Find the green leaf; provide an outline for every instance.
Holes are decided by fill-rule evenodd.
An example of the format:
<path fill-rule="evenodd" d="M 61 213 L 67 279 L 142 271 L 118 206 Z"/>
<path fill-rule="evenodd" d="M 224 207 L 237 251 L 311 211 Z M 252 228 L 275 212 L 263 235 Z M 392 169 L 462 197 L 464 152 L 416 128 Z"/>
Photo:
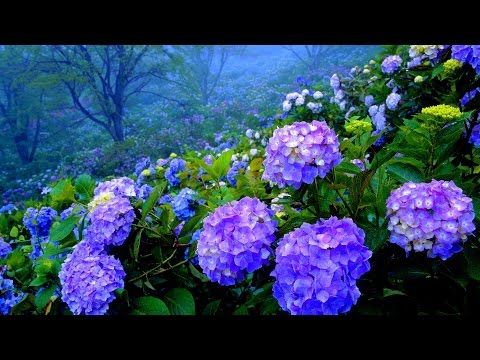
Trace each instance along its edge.
<path fill-rule="evenodd" d="M 436 77 L 444 71 L 444 64 L 442 63 L 440 64 L 433 69 L 432 74 L 432 78 L 434 78 Z"/>
<path fill-rule="evenodd" d="M 403 183 L 411 181 L 416 183 L 424 181 L 424 177 L 421 171 L 415 167 L 409 164 L 394 163 L 387 165 L 387 170 L 388 174 L 400 182 Z"/>
<path fill-rule="evenodd" d="M 388 289 L 390 288 L 384 288 L 383 291 L 383 295 L 384 299 L 386 297 L 397 295 L 407 296 L 406 294 L 398 290 Z"/>
<path fill-rule="evenodd" d="M 202 221 L 208 214 L 208 210 L 206 207 L 200 208 L 202 209 L 197 210 L 198 213 L 188 221 L 186 222 L 182 228 L 180 233 L 179 236 L 182 237 L 186 235 L 192 231 L 198 223 Z"/>
<path fill-rule="evenodd" d="M 205 308 L 202 313 L 204 315 L 215 315 L 221 302 L 221 300 L 217 300 L 210 302 Z"/>
<path fill-rule="evenodd" d="M 217 181 L 221 178 L 227 174 L 231 159 L 232 156 L 234 152 L 232 149 L 221 154 L 221 156 L 217 159 L 216 159 L 212 165 L 212 169 L 216 174 L 216 179 Z"/>
<path fill-rule="evenodd" d="M 339 172 L 350 174 L 357 174 L 362 172 L 362 170 L 356 165 L 352 163 L 348 160 L 343 160 L 336 168 L 335 166 L 335 171 L 336 173 Z"/>
<path fill-rule="evenodd" d="M 27 293 L 23 296 L 23 297 L 12 309 L 11 313 L 14 314 L 20 314 L 24 312 L 33 308 L 34 306 L 35 297 L 33 294 Z"/>
<path fill-rule="evenodd" d="M 77 217 L 71 216 L 67 218 L 64 221 L 53 226 L 52 227 L 50 231 L 50 241 L 53 242 L 57 242 L 62 240 L 65 238 L 72 232 L 75 225 L 78 219 Z"/>
<path fill-rule="evenodd" d="M 34 302 L 37 307 L 39 310 L 43 310 L 50 300 L 51 297 L 55 291 L 58 285 L 54 284 L 53 283 L 50 287 L 42 289 L 36 294 L 35 300 Z"/>
<path fill-rule="evenodd" d="M 164 302 L 160 299 L 150 296 L 144 296 L 146 297 L 141 297 L 134 300 L 134 302 L 136 309 L 131 313 L 137 315 L 170 315 L 169 309 Z"/>
<path fill-rule="evenodd" d="M 467 272 L 470 277 L 475 280 L 480 281 L 480 250 L 478 249 L 466 248 L 464 250 L 464 255 L 467 261 Z"/>
<path fill-rule="evenodd" d="M 141 220 L 144 221 L 149 212 L 150 212 L 157 203 L 164 190 L 166 186 L 165 182 L 162 183 L 162 184 L 155 186 L 153 190 L 147 199 L 144 203 L 142 207 L 142 215 Z"/>
<path fill-rule="evenodd" d="M 135 261 L 138 261 L 138 258 L 140 246 L 143 229 L 140 229 L 135 238 L 134 246 L 133 251 Z"/>
<path fill-rule="evenodd" d="M 73 249 L 70 247 L 63 248 L 59 248 L 51 247 L 53 248 L 48 248 L 44 249 L 43 253 L 43 257 L 48 258 L 48 257 L 60 254 L 71 251 Z"/>
<path fill-rule="evenodd" d="M 10 232 L 10 236 L 14 238 L 16 238 L 18 236 L 19 232 L 18 228 L 15 226 L 13 227 L 12 228 Z"/>
<path fill-rule="evenodd" d="M 49 279 L 45 276 L 38 276 L 28 285 L 31 286 L 40 286 L 47 282 L 48 280 Z"/>
<path fill-rule="evenodd" d="M 193 276 L 200 280 L 200 281 L 205 283 L 209 282 L 209 281 L 208 277 L 199 271 L 198 271 L 194 265 L 189 262 L 189 264 L 188 262 L 189 268 Z"/>
<path fill-rule="evenodd" d="M 90 176 L 86 174 L 81 174 L 83 175 L 78 176 L 74 184 L 76 192 L 80 195 L 79 196 L 80 200 L 85 201 L 87 201 L 93 197 L 94 190 L 95 186 L 95 182 L 94 181 Z"/>
<path fill-rule="evenodd" d="M 233 315 L 249 315 L 247 307 L 244 305 L 240 305 L 233 313 Z"/>
<path fill-rule="evenodd" d="M 480 198 L 472 197 L 472 202 L 476 219 L 480 221 Z"/>
<path fill-rule="evenodd" d="M 388 238 L 389 232 L 387 229 L 383 228 L 366 228 L 365 231 L 365 244 L 372 252 L 376 252 L 378 250 L 387 242 Z"/>
<path fill-rule="evenodd" d="M 65 179 L 58 182 L 54 188 L 49 193 L 52 199 L 53 206 L 59 206 L 65 203 L 70 204 L 75 201 L 74 192 L 75 189 L 71 183 L 70 179 Z"/>
<path fill-rule="evenodd" d="M 192 294 L 187 290 L 183 288 L 175 288 L 170 290 L 165 294 L 164 299 L 172 315 L 195 315 L 195 303 Z"/>

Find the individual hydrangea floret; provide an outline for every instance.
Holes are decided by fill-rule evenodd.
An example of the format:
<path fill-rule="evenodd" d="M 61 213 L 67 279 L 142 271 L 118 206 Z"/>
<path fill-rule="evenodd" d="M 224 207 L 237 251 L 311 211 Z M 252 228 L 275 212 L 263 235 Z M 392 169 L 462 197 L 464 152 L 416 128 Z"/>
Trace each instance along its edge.
<path fill-rule="evenodd" d="M 389 219 L 388 228 L 391 232 L 390 241 L 404 248 L 407 254 L 413 250 L 417 252 L 428 250 L 427 256 L 431 258 L 436 257 L 446 260 L 454 254 L 462 250 L 461 243 L 467 240 L 467 236 L 471 234 L 475 229 L 473 222 L 475 215 L 473 210 L 472 199 L 464 195 L 461 189 L 452 182 L 433 180 L 429 183 L 418 183 L 408 182 L 392 192 L 387 200 L 387 215 Z"/>
<path fill-rule="evenodd" d="M 363 171 L 365 170 L 365 166 L 362 160 L 358 159 L 352 159 L 354 160 L 349 161 L 353 164 L 357 166 Z"/>
<path fill-rule="evenodd" d="M 267 205 L 255 198 L 245 197 L 238 201 L 233 201 L 217 208 L 217 209 L 203 220 L 203 230 L 198 241 L 196 253 L 198 257 L 200 267 L 210 280 L 224 286 L 232 285 L 244 279 L 246 273 L 250 273 L 269 263 L 268 259 L 272 252 L 270 245 L 274 241 L 277 222 L 271 219 L 273 212 Z"/>
<path fill-rule="evenodd" d="M 294 315 L 335 315 L 348 312 L 361 295 L 355 281 L 371 269 L 368 260 L 372 254 L 364 245 L 365 233 L 350 218 L 340 219 L 333 216 L 326 220 L 322 219 L 314 224 L 304 223 L 298 228 L 284 236 L 280 241 L 276 250 L 276 265 L 272 274 L 276 279 L 273 288 L 273 294 L 283 309 Z"/>
<path fill-rule="evenodd" d="M 339 142 L 336 134 L 324 121 L 320 122 L 315 120 L 310 123 L 302 122 L 296 122 L 290 125 L 275 129 L 273 135 L 269 140 L 266 150 L 266 158 L 263 162 L 265 169 L 262 179 L 276 183 L 281 188 L 290 185 L 297 189 L 304 183 L 311 184 L 316 177 L 324 178 L 329 171 L 341 162 L 341 155 L 339 149 Z"/>

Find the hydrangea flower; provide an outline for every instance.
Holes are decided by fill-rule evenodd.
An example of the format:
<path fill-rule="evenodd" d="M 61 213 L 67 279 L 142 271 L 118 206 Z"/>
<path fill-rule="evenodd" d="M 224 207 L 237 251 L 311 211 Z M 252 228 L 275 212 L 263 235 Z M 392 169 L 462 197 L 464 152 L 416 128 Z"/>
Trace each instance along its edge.
<path fill-rule="evenodd" d="M 462 115 L 462 114 L 458 108 L 448 105 L 443 104 L 439 105 L 422 108 L 421 113 L 427 115 L 433 116 L 439 118 L 440 118 L 446 121 L 451 121 L 456 119 Z"/>
<path fill-rule="evenodd" d="M 33 237 L 41 237 L 48 236 L 51 227 L 53 223 L 53 218 L 58 215 L 56 210 L 52 208 L 48 207 L 43 207 L 39 210 L 31 207 L 26 210 L 23 219 L 23 223 L 27 228 Z"/>
<path fill-rule="evenodd" d="M 0 267 L 0 315 L 6 315 L 10 314 L 11 310 L 22 298 L 23 294 L 15 295 L 15 288 L 12 280 L 3 277 L 6 271 L 6 267 Z"/>
<path fill-rule="evenodd" d="M 480 148 L 480 124 L 476 124 L 472 130 L 471 138 L 470 136 L 469 142 L 473 144 L 474 147 L 479 148 Z"/>
<path fill-rule="evenodd" d="M 234 187 L 236 187 L 237 181 L 238 180 L 234 177 L 239 174 L 239 170 L 242 169 L 246 169 L 247 165 L 247 161 L 234 161 L 230 169 L 228 170 L 227 177 L 228 182 Z"/>
<path fill-rule="evenodd" d="M 89 242 L 83 241 L 76 245 L 74 251 L 68 255 L 62 266 L 59 277 L 62 288 L 62 300 L 66 303 L 74 315 L 103 315 L 108 311 L 109 305 L 115 298 L 114 291 L 124 286 L 124 282 L 125 272 L 119 260 L 94 247 Z"/>
<path fill-rule="evenodd" d="M 134 181 L 127 177 L 121 177 L 100 183 L 95 189 L 94 194 L 95 197 L 99 196 L 104 193 L 112 192 L 115 196 L 118 195 L 130 197 L 137 197 L 137 188 Z"/>
<path fill-rule="evenodd" d="M 63 210 L 60 215 L 61 221 L 65 221 L 64 220 L 75 212 L 75 214 L 80 216 L 85 214 L 87 212 L 84 206 L 81 204 L 73 203 L 75 204 L 70 205 L 67 209 Z"/>
<path fill-rule="evenodd" d="M 198 241 L 196 253 L 198 257 L 200 267 L 210 280 L 224 286 L 232 285 L 244 279 L 245 274 L 253 272 L 268 263 L 268 259 L 272 252 L 270 245 L 274 241 L 277 222 L 271 219 L 273 212 L 262 202 L 255 198 L 245 197 L 238 201 L 234 201 L 219 207 L 203 220 L 203 230 Z"/>
<path fill-rule="evenodd" d="M 367 107 L 371 107 L 373 105 L 374 101 L 374 97 L 372 95 L 368 95 L 367 97 L 366 95 L 364 102 Z"/>
<path fill-rule="evenodd" d="M 440 51 L 445 49 L 445 45 L 411 45 L 409 51 L 409 55 L 411 58 L 415 58 L 421 56 L 425 56 L 426 58 L 433 59 L 431 60 L 436 59 L 439 54 Z"/>
<path fill-rule="evenodd" d="M 296 122 L 290 125 L 275 129 L 273 135 L 269 140 L 266 150 L 266 158 L 263 162 L 265 169 L 262 179 L 274 182 L 281 188 L 287 185 L 292 185 L 296 190 L 304 183 L 311 184 L 317 176 L 324 178 L 329 171 L 341 162 L 341 155 L 339 149 L 339 142 L 336 134 L 324 121 L 320 122 L 315 120 L 310 123 L 302 122 Z"/>
<path fill-rule="evenodd" d="M 454 59 L 448 59 L 444 64 L 444 69 L 443 71 L 447 74 L 451 74 L 456 70 L 462 68 L 463 64 L 464 63 Z"/>
<path fill-rule="evenodd" d="M 392 110 L 396 110 L 401 97 L 400 95 L 394 92 L 393 92 L 387 96 L 386 103 L 388 109 Z"/>
<path fill-rule="evenodd" d="M 422 83 L 424 79 L 422 76 L 419 75 L 415 77 L 414 80 L 415 83 Z"/>
<path fill-rule="evenodd" d="M 39 257 L 43 255 L 43 250 L 45 247 L 49 242 L 49 236 L 44 236 L 40 237 L 32 236 L 33 237 L 29 240 L 31 241 L 32 250 L 29 254 L 28 257 L 33 261 L 34 261 Z"/>
<path fill-rule="evenodd" d="M 247 129 L 246 132 L 246 134 L 245 134 L 248 138 L 252 138 L 254 133 L 252 129 Z"/>
<path fill-rule="evenodd" d="M 204 156 L 203 160 L 207 165 L 211 166 L 213 162 L 213 156 L 209 154 L 207 155 L 205 155 L 205 158 Z"/>
<path fill-rule="evenodd" d="M 158 204 L 161 205 L 165 204 L 170 203 L 173 201 L 173 197 L 171 195 L 167 194 L 165 195 L 164 195 L 158 200 Z"/>
<path fill-rule="evenodd" d="M 121 196 L 115 196 L 108 201 L 99 205 L 91 212 L 90 217 L 91 224 L 87 229 L 87 233 L 89 241 L 98 243 L 104 245 L 112 245 L 117 246 L 122 245 L 129 235 L 135 216 L 133 208 L 128 198 Z"/>
<path fill-rule="evenodd" d="M 382 72 L 386 74 L 391 74 L 398 70 L 402 62 L 402 60 L 400 56 L 396 55 L 393 55 L 386 57 L 383 61 L 381 65 Z"/>
<path fill-rule="evenodd" d="M 1 236 L 0 239 L 0 259 L 5 258 L 12 252 L 12 248 L 10 244 L 4 241 L 4 240 Z"/>
<path fill-rule="evenodd" d="M 340 90 L 340 80 L 337 74 L 336 73 L 332 75 L 330 79 L 330 83 L 335 93 L 339 88 Z"/>
<path fill-rule="evenodd" d="M 391 232 L 390 241 L 404 248 L 407 254 L 412 250 L 417 252 L 428 250 L 427 256 L 431 258 L 436 257 L 446 260 L 454 254 L 462 250 L 461 243 L 467 240 L 467 236 L 471 234 L 475 229 L 473 222 L 475 216 L 471 199 L 463 194 L 461 189 L 452 182 L 433 180 L 429 183 L 416 183 L 408 182 L 392 192 L 387 200 L 387 216 L 389 220 L 388 228 Z"/>
<path fill-rule="evenodd" d="M 357 166 L 363 171 L 365 170 L 365 166 L 363 162 L 359 159 L 354 159 L 349 161 L 351 162 L 351 163 Z"/>
<path fill-rule="evenodd" d="M 12 204 L 8 204 L 6 205 L 1 207 L 0 210 L 0 214 L 7 213 L 10 215 L 15 211 L 18 210 L 17 207 Z"/>
<path fill-rule="evenodd" d="M 193 190 L 189 188 L 183 188 L 177 196 L 173 199 L 172 204 L 173 212 L 179 219 L 183 221 L 187 221 L 195 215 L 196 207 L 196 201 L 198 198 L 198 194 Z"/>
<path fill-rule="evenodd" d="M 139 160 L 139 161 L 135 166 L 135 170 L 134 174 L 136 177 L 140 177 L 139 176 L 143 170 L 147 168 L 151 165 L 151 161 L 149 157 L 144 157 Z"/>
<path fill-rule="evenodd" d="M 464 107 L 470 100 L 474 99 L 476 95 L 480 92 L 480 88 L 477 88 L 469 92 L 465 93 L 461 100 L 461 106 Z"/>
<path fill-rule="evenodd" d="M 180 180 L 177 176 L 177 174 L 184 170 L 186 165 L 186 161 L 180 158 L 174 158 L 170 163 L 170 167 L 166 170 L 165 174 L 165 178 L 167 179 L 171 186 L 177 186 L 180 184 Z"/>
<path fill-rule="evenodd" d="M 315 91 L 313 95 L 313 98 L 317 100 L 323 98 L 323 93 L 319 91 Z"/>
<path fill-rule="evenodd" d="M 146 200 L 150 194 L 153 190 L 153 189 L 154 188 L 147 184 L 143 184 L 138 190 L 138 197 L 143 200 Z"/>
<path fill-rule="evenodd" d="M 193 234 L 191 239 L 188 244 L 190 245 L 199 240 L 200 236 L 201 233 L 203 229 L 197 229 Z M 190 262 L 195 265 L 198 265 L 199 263 L 198 259 L 198 255 L 197 255 L 190 259 Z M 190 250 L 190 246 L 187 246 L 185 250 L 184 257 L 185 260 L 188 260 Z"/>
<path fill-rule="evenodd" d="M 364 245 L 365 234 L 350 218 L 340 219 L 334 216 L 326 220 L 322 219 L 315 224 L 304 223 L 298 228 L 284 236 L 280 241 L 276 250 L 276 266 L 271 275 L 276 278 L 273 288 L 273 296 L 278 300 L 280 307 L 293 315 L 335 315 L 348 312 L 361 295 L 355 281 L 371 269 L 368 260 L 372 254 Z"/>
<path fill-rule="evenodd" d="M 477 74 L 480 74 L 480 45 L 452 45 L 452 59 L 465 63 L 469 63 L 475 70 Z"/>

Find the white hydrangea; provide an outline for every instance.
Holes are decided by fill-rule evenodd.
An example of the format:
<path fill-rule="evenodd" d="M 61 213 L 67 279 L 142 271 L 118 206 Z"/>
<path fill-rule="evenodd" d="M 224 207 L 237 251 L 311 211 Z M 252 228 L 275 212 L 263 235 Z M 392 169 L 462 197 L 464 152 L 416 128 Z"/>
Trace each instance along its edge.
<path fill-rule="evenodd" d="M 283 104 L 283 111 L 287 112 L 290 111 L 292 106 L 290 102 L 288 101 L 284 101 Z"/>
<path fill-rule="evenodd" d="M 363 72 L 365 74 L 369 74 L 370 72 L 370 70 L 368 69 L 364 69 Z"/>
<path fill-rule="evenodd" d="M 319 100 L 317 99 L 323 98 L 323 93 L 319 91 L 316 91 L 315 93 L 314 91 L 313 98 Z"/>
<path fill-rule="evenodd" d="M 247 162 L 249 161 L 249 156 L 246 154 L 245 153 L 242 157 L 242 161 Z"/>
<path fill-rule="evenodd" d="M 258 151 L 258 150 L 254 148 L 255 149 L 251 149 L 250 151 L 250 155 L 253 157 L 257 155 Z"/>
<path fill-rule="evenodd" d="M 254 135 L 255 139 L 259 139 L 260 138 L 260 134 L 258 131 L 254 133 L 256 134 Z"/>
<path fill-rule="evenodd" d="M 303 97 L 307 97 L 305 96 L 309 95 L 309 91 L 310 90 L 304 89 L 301 94 L 302 94 Z"/>
<path fill-rule="evenodd" d="M 296 107 L 297 106 L 300 106 L 304 104 L 305 99 L 304 98 L 300 96 L 300 97 L 297 98 L 295 102 Z"/>
<path fill-rule="evenodd" d="M 294 93 L 290 93 L 286 95 L 286 100 L 289 101 L 297 99 L 300 95 L 301 96 L 299 93 L 295 92 Z"/>
<path fill-rule="evenodd" d="M 248 129 L 245 134 L 247 134 L 245 135 L 249 138 L 252 138 L 253 134 L 253 130 L 252 129 Z"/>

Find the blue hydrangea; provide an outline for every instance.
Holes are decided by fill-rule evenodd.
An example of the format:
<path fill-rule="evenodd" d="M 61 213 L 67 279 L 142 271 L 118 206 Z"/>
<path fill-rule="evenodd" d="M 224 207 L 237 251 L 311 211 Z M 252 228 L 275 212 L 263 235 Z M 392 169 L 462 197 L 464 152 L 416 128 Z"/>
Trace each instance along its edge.
<path fill-rule="evenodd" d="M 38 237 L 32 236 L 31 241 L 32 250 L 29 254 L 28 257 L 33 261 L 34 261 L 39 257 L 43 255 L 43 250 L 45 247 L 48 242 L 49 244 L 49 238 L 48 236 Z"/>
<path fill-rule="evenodd" d="M 363 171 L 365 170 L 365 166 L 363 162 L 361 161 L 363 160 L 357 159 L 352 159 L 354 160 L 349 161 L 353 164 L 357 166 Z"/>
<path fill-rule="evenodd" d="M 183 221 L 187 221 L 195 215 L 196 207 L 197 203 L 198 195 L 195 191 L 189 188 L 183 188 L 177 196 L 173 199 L 172 203 L 172 207 L 175 214 L 179 219 Z"/>
<path fill-rule="evenodd" d="M 41 237 L 48 236 L 49 232 L 54 220 L 53 218 L 58 215 L 56 210 L 52 208 L 48 207 L 43 207 L 39 210 L 31 207 L 26 210 L 23 218 L 23 222 L 33 237 Z"/>
<path fill-rule="evenodd" d="M 0 214 L 7 213 L 10 215 L 15 211 L 18 210 L 17 207 L 12 204 L 8 204 L 0 208 Z"/>
<path fill-rule="evenodd" d="M 351 219 L 347 218 L 340 220 L 333 216 L 326 220 L 322 219 L 315 224 L 304 223 L 301 227 L 285 235 L 280 241 L 276 250 L 276 266 L 272 274 L 276 279 L 273 288 L 273 296 L 278 300 L 280 307 L 294 315 L 335 315 L 348 312 L 361 295 L 355 281 L 371 269 L 368 260 L 372 254 L 364 245 L 365 232 L 355 225 Z"/>
<path fill-rule="evenodd" d="M 235 176 L 239 174 L 239 170 L 242 169 L 246 169 L 247 165 L 247 163 L 243 161 L 234 161 L 232 165 L 227 174 L 227 179 L 230 184 L 234 187 L 236 187 L 237 181 L 235 177 Z"/>
<path fill-rule="evenodd" d="M 139 160 L 139 161 L 135 166 L 135 170 L 134 175 L 137 177 L 139 177 L 142 171 L 147 168 L 151 165 L 151 161 L 149 157 L 144 157 Z"/>
<path fill-rule="evenodd" d="M 477 74 L 480 74 L 480 45 L 452 45 L 452 59 L 456 60 L 461 62 L 468 63 L 474 68 Z"/>
<path fill-rule="evenodd" d="M 104 245 L 112 245 L 117 246 L 122 245 L 129 235 L 135 216 L 133 208 L 130 202 L 126 197 L 120 196 L 115 196 L 106 202 L 96 206 L 90 215 L 91 224 L 87 229 L 88 240 Z"/>
<path fill-rule="evenodd" d="M 401 100 L 401 96 L 398 94 L 394 92 L 393 92 L 387 96 L 386 103 L 387 108 L 391 110 L 396 110 L 399 102 Z"/>
<path fill-rule="evenodd" d="M 76 204 L 74 203 L 66 209 L 60 214 L 61 220 L 63 221 L 67 218 L 73 214 L 77 215 L 78 216 L 82 216 L 86 214 L 87 213 L 87 209 L 81 204 Z M 73 231 L 77 239 L 79 239 L 79 237 L 78 228 L 76 224 Z M 85 223 L 87 223 L 90 218 L 88 214 L 85 219 Z M 85 234 L 86 230 L 85 226 L 82 233 Z"/>
<path fill-rule="evenodd" d="M 475 215 L 473 210 L 472 199 L 462 194 L 462 190 L 452 182 L 433 180 L 429 183 L 419 183 L 407 182 L 397 189 L 392 191 L 387 201 L 387 216 L 389 220 L 388 228 L 391 232 L 390 241 L 404 248 L 407 254 L 412 250 L 419 252 L 427 250 L 427 258 L 440 257 L 443 261 L 462 250 L 461 243 L 465 242 L 475 229 L 473 222 Z"/>
<path fill-rule="evenodd" d="M 374 97 L 372 95 L 368 95 L 367 97 L 366 95 L 364 102 L 367 107 L 369 107 L 373 105 L 374 103 Z"/>
<path fill-rule="evenodd" d="M 466 105 L 469 101 L 474 99 L 477 94 L 478 93 L 480 92 L 480 88 L 477 88 L 469 92 L 465 93 L 461 100 L 461 105 L 462 107 Z"/>
<path fill-rule="evenodd" d="M 5 258 L 12 252 L 12 248 L 10 244 L 4 241 L 4 240 L 1 236 L 0 238 L 0 259 L 4 259 Z"/>
<path fill-rule="evenodd" d="M 170 194 L 166 194 L 159 198 L 158 203 L 160 205 L 171 203 L 172 203 L 173 199 L 173 198 Z"/>
<path fill-rule="evenodd" d="M 180 158 L 175 158 L 170 162 L 170 166 L 169 167 L 165 172 L 165 178 L 167 179 L 171 186 L 177 186 L 180 184 L 180 180 L 177 176 L 180 172 L 184 170 L 186 165 L 186 161 Z"/>
<path fill-rule="evenodd" d="M 472 143 L 475 148 L 480 148 L 480 124 L 476 124 L 472 130 L 472 131 L 471 138 L 470 136 L 469 142 Z"/>
<path fill-rule="evenodd" d="M 202 229 L 197 229 L 193 234 L 191 239 L 188 244 L 190 245 L 199 240 Z M 191 263 L 195 265 L 198 265 L 199 263 L 198 258 L 198 254 L 191 259 L 190 260 Z M 187 260 L 188 260 L 190 248 L 190 246 L 187 246 L 184 255 L 184 259 Z"/>
<path fill-rule="evenodd" d="M 276 183 L 281 188 L 291 184 L 296 189 L 300 188 L 302 183 L 311 184 L 316 177 L 324 178 L 329 171 L 341 162 L 341 154 L 339 148 L 339 142 L 334 130 L 329 127 L 325 121 L 320 121 L 314 120 L 310 123 L 304 122 L 296 122 L 290 125 L 275 129 L 273 135 L 269 140 L 266 150 L 266 158 L 263 163 L 265 168 L 262 179 Z"/>
<path fill-rule="evenodd" d="M 397 55 L 392 55 L 387 57 L 386 57 L 383 61 L 381 65 L 382 72 L 386 74 L 391 74 L 399 69 L 400 65 L 401 65 L 402 61 L 401 57 Z"/>
<path fill-rule="evenodd" d="M 153 191 L 153 187 L 147 184 L 143 184 L 138 190 L 138 197 L 143 200 L 146 200 L 149 196 L 152 191 Z"/>
<path fill-rule="evenodd" d="M 6 315 L 10 314 L 11 310 L 22 298 L 24 294 L 16 294 L 16 290 L 13 283 L 13 280 L 5 278 L 4 276 L 6 272 L 6 267 L 1 267 L 0 270 L 0 315 Z"/>
<path fill-rule="evenodd" d="M 125 272 L 119 260 L 99 249 L 99 247 L 86 241 L 83 241 L 76 245 L 74 251 L 68 255 L 63 264 L 59 273 L 59 277 L 62 288 L 62 300 L 66 303 L 74 315 L 103 315 L 108 311 L 109 305 L 115 298 L 114 291 L 124 286 L 124 282 Z"/>
<path fill-rule="evenodd" d="M 198 255 L 199 265 L 210 280 L 224 286 L 232 285 L 244 279 L 246 273 L 250 273 L 269 263 L 268 259 L 272 252 L 270 245 L 274 241 L 277 222 L 271 218 L 275 213 L 257 198 L 246 197 L 238 201 L 233 201 L 217 208 L 217 209 L 203 220 L 203 229 L 197 244 L 196 254 Z"/>

